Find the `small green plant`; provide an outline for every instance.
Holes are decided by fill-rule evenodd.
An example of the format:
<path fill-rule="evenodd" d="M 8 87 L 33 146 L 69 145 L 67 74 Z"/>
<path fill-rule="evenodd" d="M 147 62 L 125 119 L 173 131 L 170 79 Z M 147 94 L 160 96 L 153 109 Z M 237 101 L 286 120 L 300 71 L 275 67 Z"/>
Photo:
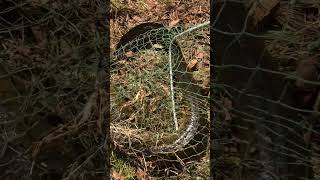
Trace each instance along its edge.
<path fill-rule="evenodd" d="M 119 159 L 112 151 L 111 156 L 111 163 L 113 166 L 112 170 L 117 172 L 117 173 L 121 175 L 122 178 L 127 179 L 134 179 L 135 173 L 135 168 L 131 167 L 129 163 L 122 159 Z"/>

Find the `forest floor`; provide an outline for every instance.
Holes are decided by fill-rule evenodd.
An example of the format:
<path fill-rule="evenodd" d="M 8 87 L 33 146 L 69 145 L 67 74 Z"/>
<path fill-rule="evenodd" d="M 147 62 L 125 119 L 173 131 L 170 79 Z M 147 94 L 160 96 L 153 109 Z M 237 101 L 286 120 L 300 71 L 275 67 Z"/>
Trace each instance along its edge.
<path fill-rule="evenodd" d="M 320 50 L 318 32 L 320 26 L 319 21 L 320 14 L 319 7 L 315 2 L 302 2 L 292 5 L 286 1 L 275 0 L 271 1 L 261 1 L 267 8 L 262 11 L 256 10 L 254 15 L 258 18 L 257 24 L 257 28 L 264 33 L 266 41 L 266 47 L 272 56 L 279 64 L 279 71 L 290 74 L 294 72 L 297 64 L 302 60 L 319 55 Z M 143 22 L 159 22 L 169 27 L 194 25 L 202 23 L 209 20 L 210 14 L 210 5 L 208 1 L 201 0 L 185 1 L 161 0 L 111 0 L 111 49 L 114 51 L 115 46 L 121 37 L 131 28 Z M 123 159 L 119 158 L 113 154 L 112 159 L 113 170 L 112 168 L 112 176 L 116 179 L 129 179 L 135 177 L 145 178 L 145 172 L 132 166 Z M 179 179 L 183 178 L 188 179 L 191 177 L 196 177 L 200 179 L 205 179 L 209 177 L 209 171 L 206 163 L 202 164 L 196 164 L 196 169 L 188 169 L 179 175 Z"/>
<path fill-rule="evenodd" d="M 0 121 L 1 134 L 0 145 L 1 149 L 0 158 L 0 179 L 100 179 L 104 174 L 105 154 L 103 146 L 105 138 L 103 119 L 104 101 L 97 98 L 104 91 L 96 84 L 100 78 L 98 65 L 104 55 L 103 45 L 104 35 L 104 19 L 106 12 L 103 1 L 66 1 L 26 0 L 17 2 L 8 0 L 0 2 L 0 39 L 1 43 L 0 54 Z M 264 22 L 263 28 L 266 32 L 266 39 L 267 49 L 276 60 L 281 59 L 279 71 L 292 73 L 298 61 L 319 55 L 320 45 L 319 33 L 320 25 L 320 7 L 315 1 L 293 4 L 283 0 L 275 11 L 270 12 L 271 18 Z M 118 41 L 129 29 L 143 22 L 159 22 L 169 27 L 195 25 L 208 21 L 210 16 L 210 5 L 208 0 L 177 1 L 171 0 L 112 0 L 110 13 L 111 51 L 113 52 Z M 111 157 L 112 170 L 110 175 L 115 179 L 149 179 L 145 173 L 144 169 L 139 169 L 131 164 L 124 158 L 118 156 L 116 152 L 112 152 Z M 178 175 L 178 179 L 209 179 L 209 158 L 207 154 L 201 161 L 195 162 Z M 208 67 L 208 55 L 200 52 L 197 58 L 205 60 L 201 66 Z"/>
<path fill-rule="evenodd" d="M 157 22 L 169 27 L 182 26 L 190 26 L 200 24 L 209 21 L 210 14 L 209 13 L 210 6 L 208 1 L 201 0 L 187 1 L 156 0 L 155 0 L 111 0 L 111 23 L 110 27 L 111 35 L 111 50 L 114 51 L 115 46 L 122 36 L 130 29 L 139 24 L 146 22 Z M 111 159 L 112 169 L 112 177 L 115 179 L 130 179 L 137 178 L 142 179 L 149 178 L 143 170 L 133 166 L 123 158 L 119 157 L 114 152 Z M 195 162 L 183 171 L 177 178 L 182 179 L 188 179 L 192 178 L 203 179 L 209 179 L 209 169 L 208 165 L 209 159 L 208 154 L 200 161 Z M 209 61 L 208 57 L 206 61 Z"/>

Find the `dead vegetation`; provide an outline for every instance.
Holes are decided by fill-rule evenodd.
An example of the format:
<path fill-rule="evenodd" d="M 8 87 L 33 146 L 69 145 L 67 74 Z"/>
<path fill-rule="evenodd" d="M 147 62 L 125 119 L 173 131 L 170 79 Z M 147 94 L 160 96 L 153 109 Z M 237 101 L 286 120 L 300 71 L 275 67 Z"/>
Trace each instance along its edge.
<path fill-rule="evenodd" d="M 171 121 L 170 106 L 171 108 L 169 85 L 166 81 L 169 77 L 167 73 L 161 78 L 159 72 L 154 72 L 156 64 L 153 61 L 158 59 L 164 55 L 162 66 L 167 68 L 166 63 L 168 54 L 157 53 L 146 56 L 139 53 L 141 55 L 129 54 L 130 58 L 138 56 L 140 60 L 136 62 L 132 61 L 122 64 L 125 68 L 120 70 L 122 75 L 126 77 L 118 78 L 115 82 L 119 84 L 114 92 L 118 94 L 125 91 L 118 89 L 131 86 L 137 88 L 136 90 L 132 89 L 133 93 L 128 99 L 135 103 L 130 103 L 131 111 L 125 114 L 129 117 L 119 119 L 119 123 L 113 124 L 114 134 L 119 135 L 115 131 L 128 132 L 133 132 L 133 134 L 124 134 L 119 136 L 126 139 L 121 141 L 115 137 L 115 144 L 120 144 L 124 142 L 128 142 L 137 141 L 145 145 L 148 144 L 159 146 L 172 143 L 178 134 L 171 129 L 173 126 Z M 162 1 L 116 1 L 112 1 L 111 16 L 111 46 L 113 50 L 120 38 L 131 28 L 144 22 L 159 22 L 169 27 L 180 26 L 186 27 L 199 24 L 209 20 L 209 2 L 203 1 L 186 2 Z M 200 81 L 203 87 L 208 90 L 209 54 L 208 48 L 209 34 L 191 34 L 189 38 L 179 41 L 184 54 L 188 62 L 188 70 L 194 72 L 194 78 Z M 146 163 L 144 168 L 136 166 L 128 162 L 124 165 L 130 169 L 131 175 L 126 170 L 119 168 L 119 164 L 126 162 L 125 158 L 115 152 L 115 156 L 112 158 L 113 166 L 113 175 L 115 179 L 128 178 L 152 178 L 147 172 L 150 167 Z M 202 179 L 209 178 L 208 154 L 204 159 L 198 162 L 191 162 L 185 165 L 183 173 L 177 176 L 180 178 L 187 179 L 194 177 Z M 142 72 L 147 74 L 137 76 L 144 77 L 149 81 L 159 83 L 143 86 L 142 91 L 137 84 L 137 80 L 128 77 L 131 71 L 136 75 Z M 180 122 L 190 118 L 190 111 L 186 105 L 180 107 L 185 108 L 178 117 L 181 118 Z M 137 109 L 143 109 L 144 106 L 149 107 L 150 112 L 143 113 L 137 111 Z M 135 126 L 144 123 L 141 127 L 127 127 L 130 126 Z M 127 123 L 124 119 L 130 120 L 133 123 Z M 139 118 L 142 113 L 145 118 Z M 161 112 L 162 107 L 167 110 Z M 183 98 L 178 95 L 178 99 Z M 133 80 L 132 82 L 123 82 Z M 160 82 L 159 78 L 164 81 Z M 129 129 L 123 130 L 124 127 Z M 153 81 L 154 78 L 159 79 Z M 116 78 L 119 74 L 113 77 Z M 132 128 L 137 130 L 132 131 Z M 182 127 L 185 125 L 181 123 Z M 146 80 L 145 84 L 148 84 Z"/>
<path fill-rule="evenodd" d="M 0 145 L 1 149 L 0 162 L 1 179 L 100 179 L 105 177 L 106 151 L 104 145 L 106 131 L 105 126 L 105 118 L 102 113 L 106 110 L 100 108 L 105 102 L 103 95 L 104 91 L 99 83 L 101 69 L 98 65 L 103 59 L 104 50 L 102 50 L 104 30 L 104 17 L 106 13 L 106 7 L 103 1 L 28 1 L 13 1 L 8 0 L 0 2 L 0 37 L 1 41 L 0 56 L 0 79 L 1 83 L 0 91 L 1 112 L 10 118 L 1 118 L 0 124 L 1 132 Z"/>
<path fill-rule="evenodd" d="M 0 179 L 35 179 L 39 178 L 68 179 L 90 179 L 101 177 L 104 172 L 104 162 L 100 160 L 105 158 L 103 149 L 104 135 L 102 109 L 98 104 L 104 101 L 99 98 L 101 91 L 97 86 L 96 82 L 98 78 L 98 64 L 104 51 L 101 47 L 104 29 L 103 18 L 107 9 L 101 1 L 38 1 L 34 0 L 18 1 L 7 1 L 0 2 L 0 39 L 1 43 L 0 52 L 0 120 L 1 136 L 0 145 L 1 149 L 0 156 Z M 257 16 L 261 17 L 258 21 L 263 22 L 262 27 L 269 32 L 266 37 L 268 38 L 267 47 L 271 54 L 278 59 L 283 71 L 292 72 L 298 61 L 319 54 L 320 45 L 318 34 L 320 28 L 319 17 L 319 5 L 316 1 L 298 2 L 291 6 L 288 1 L 279 1 L 276 6 L 270 5 L 270 9 Z M 189 1 L 154 0 L 111 0 L 111 46 L 113 50 L 120 37 L 132 27 L 143 22 L 160 22 L 169 26 L 198 24 L 209 20 L 209 2 L 201 0 Z M 115 179 L 148 178 L 143 169 L 136 169 L 119 157 L 113 156 L 111 160 L 114 168 L 111 174 Z M 188 164 L 179 178 L 188 179 L 192 176 L 205 179 L 209 176 L 208 155 L 202 161 Z M 192 56 L 197 58 L 190 61 L 190 69 L 208 67 L 208 54 L 204 54 L 200 47 Z M 129 133 L 127 130 L 119 129 L 119 131 Z M 204 81 L 204 87 L 209 83 Z M 234 147 L 229 149 L 234 152 Z M 262 20 L 265 16 L 267 21 Z"/>
<path fill-rule="evenodd" d="M 250 1 L 254 4 L 250 12 L 255 20 L 255 27 L 249 27 L 252 29 L 257 29 L 266 40 L 266 48 L 272 57 L 270 60 L 279 64 L 277 71 L 288 77 L 296 75 L 308 79 L 313 75 L 314 71 L 319 75 L 319 70 L 314 70 L 315 66 L 319 66 L 319 58 L 320 50 L 318 33 L 319 29 L 319 3 L 315 1 L 283 1 L 279 0 L 263 1 Z M 253 159 L 257 161 L 256 153 L 256 149 L 253 144 L 247 151 L 248 158 L 245 159 L 239 155 L 240 144 L 243 139 L 238 139 L 231 143 L 224 145 L 225 165 L 220 169 L 224 169 L 229 174 L 222 174 L 227 179 L 237 179 L 241 174 L 245 174 L 243 169 L 248 167 L 250 172 L 242 177 L 245 179 L 256 179 L 258 176 L 250 177 L 254 171 L 263 169 L 260 165 L 266 162 L 253 162 L 254 166 L 249 161 Z M 312 158 L 312 166 L 314 173 L 314 179 L 319 179 L 319 154 L 318 147 L 319 139 L 315 138 L 310 138 L 310 134 L 319 134 L 319 127 L 309 130 L 312 123 L 319 124 L 319 117 L 311 121 L 306 119 L 301 120 L 303 116 L 297 112 L 293 112 L 298 114 L 299 120 L 301 124 L 299 128 L 306 127 L 304 132 L 300 134 L 299 138 L 303 139 L 308 145 L 302 148 L 308 148 L 309 142 L 311 144 Z M 313 94 L 313 90 L 315 90 L 319 99 L 319 76 L 312 79 L 313 83 L 317 84 L 315 89 L 310 88 L 307 93 Z M 228 101 L 224 105 L 228 111 L 225 114 L 225 121 L 230 120 L 230 109 L 236 109 L 239 107 L 232 107 Z M 316 102 L 310 109 L 316 114 L 319 112 L 319 107 Z M 301 64 L 312 64 L 313 69 L 309 65 L 304 66 L 304 72 L 301 74 Z M 299 105 L 305 105 L 304 103 L 309 101 L 309 95 Z M 304 162 L 309 158 L 303 155 L 299 155 Z M 254 45 L 245 44 L 248 48 L 252 46 L 252 50 L 255 50 Z M 275 147 L 281 145 L 271 141 Z M 250 136 L 243 141 L 250 142 Z M 300 88 L 300 80 L 295 83 Z M 259 86 L 250 85 L 254 88 L 259 89 Z M 291 86 L 287 93 L 294 90 Z M 300 94 L 296 94 L 295 99 L 298 99 Z M 238 137 L 231 135 L 231 140 Z M 283 125 L 289 129 L 290 124 Z M 249 110 L 244 113 L 250 114 Z M 284 147 L 289 149 L 290 145 Z M 290 112 L 283 115 L 290 115 Z M 311 114 L 305 114 L 303 115 L 310 116 Z M 291 170 L 291 174 L 296 173 Z M 240 62 L 231 62 L 235 64 Z M 238 77 L 240 82 L 241 76 Z M 290 152 L 287 152 L 289 157 Z"/>

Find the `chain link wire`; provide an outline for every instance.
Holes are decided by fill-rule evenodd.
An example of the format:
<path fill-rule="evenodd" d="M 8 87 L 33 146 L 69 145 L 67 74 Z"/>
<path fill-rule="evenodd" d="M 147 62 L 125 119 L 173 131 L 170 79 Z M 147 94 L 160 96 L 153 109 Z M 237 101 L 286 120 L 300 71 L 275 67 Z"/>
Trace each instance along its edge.
<path fill-rule="evenodd" d="M 134 160 L 138 166 L 142 167 L 153 176 L 160 178 L 168 176 L 175 176 L 190 165 L 192 161 L 201 160 L 206 154 L 209 137 L 209 108 L 208 104 L 209 56 L 209 28 L 208 24 L 180 36 L 186 29 L 182 27 L 167 28 L 155 23 L 144 23 L 133 28 L 121 39 L 117 49 L 113 54 L 111 68 L 111 135 L 116 149 Z M 196 66 L 202 67 L 195 70 Z M 198 60 L 196 54 L 200 54 Z M 210 166 L 207 160 L 206 166 Z"/>
<path fill-rule="evenodd" d="M 102 1 L 34 1 L 24 0 L 18 1 L 6 0 L 0 2 L 0 39 L 1 43 L 0 56 L 0 179 L 62 179 L 66 180 L 75 179 L 102 179 L 106 177 L 106 165 L 107 157 L 105 146 L 107 126 L 104 114 L 105 108 L 109 107 L 106 102 L 107 98 L 104 87 L 100 86 L 106 77 L 100 73 L 105 70 L 98 66 L 106 61 L 103 47 L 106 25 L 103 18 L 107 9 L 106 3 Z"/>
<path fill-rule="evenodd" d="M 213 62 L 214 78 L 212 86 L 214 95 L 212 102 L 215 114 L 211 131 L 213 135 L 211 150 L 212 150 L 212 167 L 215 180 L 239 179 L 252 180 L 276 180 L 319 179 L 319 153 L 317 149 L 319 131 L 318 127 L 319 119 L 317 100 L 319 96 L 319 79 L 318 75 L 313 79 L 309 79 L 300 71 L 319 74 L 318 63 L 310 59 L 300 61 L 295 72 L 285 72 L 280 70 L 279 63 L 269 53 L 265 46 L 264 37 L 256 31 L 252 23 L 252 18 L 246 5 L 247 1 L 212 0 L 213 15 L 211 30 L 213 34 L 213 53 L 216 58 Z"/>

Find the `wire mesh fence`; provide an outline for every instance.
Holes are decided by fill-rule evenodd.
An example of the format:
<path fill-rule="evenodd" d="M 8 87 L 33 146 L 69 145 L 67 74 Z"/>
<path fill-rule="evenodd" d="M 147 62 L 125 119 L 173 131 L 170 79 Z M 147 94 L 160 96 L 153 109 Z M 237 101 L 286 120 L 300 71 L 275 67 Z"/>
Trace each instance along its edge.
<path fill-rule="evenodd" d="M 203 24 L 186 30 L 181 27 L 168 28 L 158 23 L 143 23 L 133 28 L 121 38 L 112 58 L 111 71 L 111 134 L 115 148 L 121 153 L 133 158 L 135 165 L 144 169 L 152 176 L 163 177 L 176 175 L 190 166 L 193 161 L 201 159 L 206 155 L 209 135 L 209 108 L 208 104 L 209 90 L 209 23 Z M 208 161 L 203 164 L 209 167 Z"/>
<path fill-rule="evenodd" d="M 317 56 L 301 59 L 296 64 L 293 71 L 289 71 L 283 67 L 275 52 L 271 55 L 266 47 L 265 38 L 274 38 L 281 42 L 288 37 L 283 34 L 279 37 L 262 35 L 253 24 L 253 18 L 249 12 L 251 6 L 248 1 L 211 0 L 213 18 L 211 22 L 211 30 L 213 34 L 213 52 L 215 59 L 213 65 L 214 74 L 212 86 L 213 90 L 212 107 L 215 114 L 211 131 L 212 135 L 212 164 L 214 179 L 218 179 L 275 180 L 319 179 L 319 152 L 318 148 L 319 138 L 319 64 Z M 303 6 L 297 2 L 297 6 L 292 2 L 288 8 Z M 293 41 L 300 37 L 291 36 Z M 286 46 L 280 47 L 286 52 Z M 253 4 L 259 2 L 253 0 Z M 291 27 L 290 31 L 295 32 Z"/>
<path fill-rule="evenodd" d="M 100 85 L 104 79 L 99 63 L 105 60 L 102 46 L 103 42 L 103 34 L 105 26 L 103 19 L 106 9 L 105 3 L 101 1 L 16 1 L 6 0 L 0 2 L 0 39 L 1 43 L 0 54 L 0 170 L 0 179 L 101 179 L 105 177 L 106 154 L 104 145 L 106 140 L 105 136 L 107 128 L 105 124 L 104 110 L 106 106 L 105 88 Z"/>

